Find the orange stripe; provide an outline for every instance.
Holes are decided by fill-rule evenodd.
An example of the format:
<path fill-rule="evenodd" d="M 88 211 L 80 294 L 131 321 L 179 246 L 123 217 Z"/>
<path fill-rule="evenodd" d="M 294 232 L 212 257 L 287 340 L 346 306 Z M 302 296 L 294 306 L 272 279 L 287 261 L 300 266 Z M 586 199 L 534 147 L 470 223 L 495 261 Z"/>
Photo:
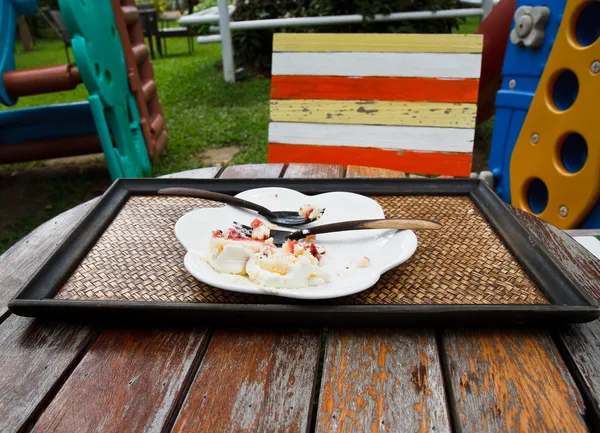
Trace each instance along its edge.
<path fill-rule="evenodd" d="M 472 157 L 471 153 L 453 153 L 402 151 L 388 150 L 373 148 L 363 148 L 339 146 L 293 145 L 286 144 L 270 143 L 268 150 L 268 163 L 314 163 L 370 166 L 368 167 L 391 169 L 410 173 L 457 176 L 470 176 Z"/>
<path fill-rule="evenodd" d="M 424 78 L 384 77 L 363 77 L 357 78 L 321 76 L 299 76 L 272 76 L 272 86 L 271 99 L 319 99 L 344 100 L 416 101 L 467 103 L 477 103 L 478 87 L 478 79 L 446 79 Z"/>

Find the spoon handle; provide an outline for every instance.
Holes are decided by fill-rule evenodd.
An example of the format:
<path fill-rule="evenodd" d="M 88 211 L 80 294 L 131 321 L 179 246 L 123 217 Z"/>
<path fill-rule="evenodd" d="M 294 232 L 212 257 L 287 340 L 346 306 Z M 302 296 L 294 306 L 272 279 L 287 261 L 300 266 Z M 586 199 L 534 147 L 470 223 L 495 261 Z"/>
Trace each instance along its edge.
<path fill-rule="evenodd" d="M 442 227 L 438 222 L 418 219 L 375 219 L 373 220 L 361 220 L 347 221 L 321 225 L 306 229 L 298 230 L 289 235 L 289 239 L 298 240 L 311 235 L 351 230 L 374 229 L 387 229 L 410 230 L 436 230 Z"/>
<path fill-rule="evenodd" d="M 253 210 L 266 217 L 271 216 L 272 212 L 268 209 L 255 203 L 229 195 L 206 190 L 191 188 L 186 188 L 175 187 L 171 188 L 167 188 L 159 189 L 157 193 L 160 195 L 176 196 L 195 197 L 220 202 Z"/>

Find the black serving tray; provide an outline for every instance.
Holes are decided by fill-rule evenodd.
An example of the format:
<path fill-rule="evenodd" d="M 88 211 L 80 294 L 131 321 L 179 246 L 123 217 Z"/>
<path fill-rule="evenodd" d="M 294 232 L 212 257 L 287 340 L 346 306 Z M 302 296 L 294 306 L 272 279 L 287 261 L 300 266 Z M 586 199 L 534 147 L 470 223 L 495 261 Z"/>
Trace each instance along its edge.
<path fill-rule="evenodd" d="M 600 309 L 584 288 L 571 279 L 556 262 L 544 245 L 540 245 L 495 193 L 483 182 L 477 179 L 357 179 L 118 179 L 106 192 L 94 207 L 18 294 L 7 305 L 14 314 L 56 320 L 85 322 L 98 321 L 137 323 L 180 323 L 234 325 L 244 324 L 293 325 L 307 326 L 324 325 L 353 326 L 434 325 L 456 326 L 473 325 L 481 326 L 548 325 L 592 321 L 600 316 Z M 231 194 L 235 194 L 248 189 L 274 186 L 294 189 L 308 195 L 334 191 L 346 191 L 372 196 L 429 195 L 468 196 L 548 300 L 549 304 L 524 305 L 520 304 L 492 305 L 336 305 L 314 302 L 270 304 L 249 303 L 243 304 L 136 301 L 94 301 L 53 299 L 57 293 L 118 213 L 129 197 L 136 195 L 156 195 L 157 190 L 168 187 L 193 187 Z"/>

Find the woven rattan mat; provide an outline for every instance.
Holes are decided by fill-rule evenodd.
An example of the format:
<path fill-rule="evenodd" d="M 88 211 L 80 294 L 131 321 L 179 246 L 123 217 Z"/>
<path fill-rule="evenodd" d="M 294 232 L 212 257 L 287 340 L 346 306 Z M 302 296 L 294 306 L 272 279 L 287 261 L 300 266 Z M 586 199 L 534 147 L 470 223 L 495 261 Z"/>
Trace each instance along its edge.
<path fill-rule="evenodd" d="M 381 204 L 387 217 L 410 217 L 439 220 L 443 225 L 443 230 L 417 233 L 419 245 L 416 253 L 407 263 L 386 273 L 374 287 L 358 294 L 325 302 L 343 304 L 544 304 L 548 302 L 485 220 L 469 198 L 440 196 L 397 196 L 391 197 L 373 197 Z M 95 300 L 166 301 L 213 303 L 290 303 L 295 301 L 278 297 L 250 295 L 225 291 L 205 285 L 192 277 L 183 266 L 184 250 L 174 236 L 174 225 L 181 216 L 197 207 L 214 207 L 220 204 L 192 198 L 172 197 L 139 197 L 131 197 L 117 216 L 56 296 L 57 299 Z"/>

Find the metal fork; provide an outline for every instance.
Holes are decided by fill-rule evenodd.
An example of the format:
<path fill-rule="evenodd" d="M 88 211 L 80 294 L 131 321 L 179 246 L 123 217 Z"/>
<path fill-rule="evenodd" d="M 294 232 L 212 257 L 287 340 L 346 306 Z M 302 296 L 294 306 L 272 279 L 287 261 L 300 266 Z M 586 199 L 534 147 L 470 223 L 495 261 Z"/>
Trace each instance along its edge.
<path fill-rule="evenodd" d="M 270 230 L 270 234 L 276 246 L 281 246 L 288 240 L 299 240 L 312 235 L 344 231 L 370 229 L 386 229 L 409 230 L 436 230 L 442 227 L 440 223 L 435 221 L 416 219 L 372 219 L 370 220 L 357 220 L 326 224 L 296 231 L 278 230 Z M 248 226 L 234 221 L 234 226 L 244 235 L 248 237 L 252 236 L 253 227 Z"/>

